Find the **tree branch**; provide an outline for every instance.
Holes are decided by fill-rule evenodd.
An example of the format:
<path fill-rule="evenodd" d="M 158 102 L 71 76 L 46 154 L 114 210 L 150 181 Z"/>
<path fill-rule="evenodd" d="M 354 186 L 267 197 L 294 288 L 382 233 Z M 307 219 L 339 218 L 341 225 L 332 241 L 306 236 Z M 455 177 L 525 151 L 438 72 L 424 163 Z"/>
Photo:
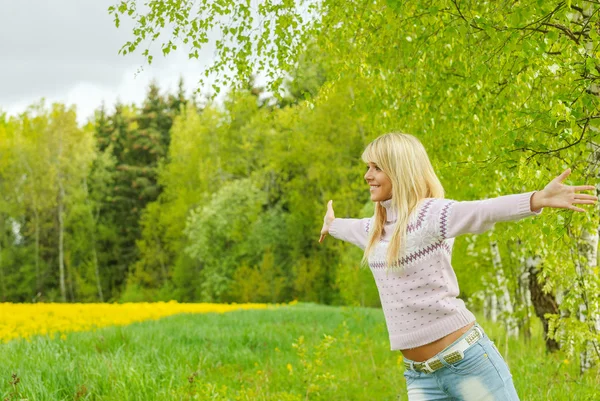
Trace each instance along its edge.
<path fill-rule="evenodd" d="M 572 147 L 580 143 L 584 136 L 587 128 L 589 125 L 590 116 L 585 118 L 586 121 L 581 133 L 580 137 L 574 142 L 560 148 L 547 150 L 545 151 L 541 151 L 534 149 L 526 147 L 518 148 L 510 150 L 510 152 L 521 151 L 529 151 L 534 153 L 527 157 L 525 161 L 528 161 L 534 157 L 541 154 L 548 154 L 557 153 L 561 151 Z"/>
<path fill-rule="evenodd" d="M 578 37 L 576 37 L 574 33 L 569 29 L 565 26 L 560 24 L 555 23 L 543 22 L 542 25 L 556 28 L 562 31 L 569 37 L 578 44 L 580 42 Z"/>
<path fill-rule="evenodd" d="M 460 9 L 460 8 L 458 5 L 457 0 L 452 0 L 452 2 L 454 5 L 461 19 L 462 19 L 470 26 L 480 31 L 483 31 L 483 28 L 480 27 L 474 23 L 467 20 Z"/>

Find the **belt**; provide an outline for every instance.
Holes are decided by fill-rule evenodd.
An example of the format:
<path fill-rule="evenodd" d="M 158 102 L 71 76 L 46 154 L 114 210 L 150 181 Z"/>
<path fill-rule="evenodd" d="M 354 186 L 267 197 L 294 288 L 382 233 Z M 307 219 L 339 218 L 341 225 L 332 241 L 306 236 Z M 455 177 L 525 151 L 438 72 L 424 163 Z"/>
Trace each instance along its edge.
<path fill-rule="evenodd" d="M 470 346 L 474 344 L 483 337 L 483 330 L 475 325 L 460 341 L 433 357 L 423 362 L 411 362 L 404 360 L 404 365 L 406 369 L 412 369 L 420 372 L 431 373 L 445 366 L 441 361 L 442 357 L 446 363 L 452 364 L 464 359 L 464 353 Z"/>

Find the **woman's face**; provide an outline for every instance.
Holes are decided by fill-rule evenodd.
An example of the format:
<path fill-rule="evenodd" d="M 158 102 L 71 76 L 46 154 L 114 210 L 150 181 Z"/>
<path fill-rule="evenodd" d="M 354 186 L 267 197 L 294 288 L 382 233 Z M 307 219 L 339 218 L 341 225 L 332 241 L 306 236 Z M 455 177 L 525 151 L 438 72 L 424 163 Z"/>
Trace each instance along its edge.
<path fill-rule="evenodd" d="M 370 162 L 367 166 L 367 170 L 364 177 L 370 187 L 371 200 L 374 202 L 387 200 L 392 197 L 392 185 L 391 181 L 385 172 L 384 172 L 374 163 Z"/>

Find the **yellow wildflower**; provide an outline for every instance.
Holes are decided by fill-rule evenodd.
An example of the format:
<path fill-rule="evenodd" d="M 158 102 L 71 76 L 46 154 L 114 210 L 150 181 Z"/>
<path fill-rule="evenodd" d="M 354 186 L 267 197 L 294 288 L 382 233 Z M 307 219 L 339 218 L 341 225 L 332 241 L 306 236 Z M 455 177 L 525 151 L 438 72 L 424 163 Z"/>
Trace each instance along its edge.
<path fill-rule="evenodd" d="M 66 332 L 87 331 L 103 327 L 125 325 L 135 322 L 157 319 L 175 314 L 186 313 L 221 313 L 243 309 L 266 309 L 268 304 L 220 304 L 198 303 L 179 303 L 175 301 L 168 302 L 111 304 L 107 303 L 90 303 L 86 304 L 76 303 L 71 304 L 53 303 L 20 304 L 6 303 L 0 303 L 0 343 L 19 338 L 27 339 L 34 335 L 47 335 L 51 336 L 55 333 L 61 333 L 60 338 L 64 340 Z"/>

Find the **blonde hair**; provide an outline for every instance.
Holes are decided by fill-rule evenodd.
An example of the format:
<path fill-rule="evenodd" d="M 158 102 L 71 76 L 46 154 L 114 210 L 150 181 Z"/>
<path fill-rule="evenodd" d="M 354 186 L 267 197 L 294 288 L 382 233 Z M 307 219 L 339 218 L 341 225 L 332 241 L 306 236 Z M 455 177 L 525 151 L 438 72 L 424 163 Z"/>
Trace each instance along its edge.
<path fill-rule="evenodd" d="M 389 245 L 386 259 L 388 268 L 400 268 L 399 262 L 401 246 L 406 232 L 409 217 L 420 201 L 426 198 L 444 198 L 444 189 L 435 172 L 424 147 L 420 141 L 412 135 L 396 132 L 392 132 L 380 136 L 367 145 L 361 157 L 365 163 L 375 163 L 389 178 L 392 184 L 392 206 L 397 211 L 398 219 L 392 236 Z M 381 238 L 384 225 L 386 221 L 386 210 L 380 203 L 376 201 L 374 217 L 374 222 L 371 227 L 368 240 L 361 263 L 364 265 L 368 264 L 368 257 Z"/>

